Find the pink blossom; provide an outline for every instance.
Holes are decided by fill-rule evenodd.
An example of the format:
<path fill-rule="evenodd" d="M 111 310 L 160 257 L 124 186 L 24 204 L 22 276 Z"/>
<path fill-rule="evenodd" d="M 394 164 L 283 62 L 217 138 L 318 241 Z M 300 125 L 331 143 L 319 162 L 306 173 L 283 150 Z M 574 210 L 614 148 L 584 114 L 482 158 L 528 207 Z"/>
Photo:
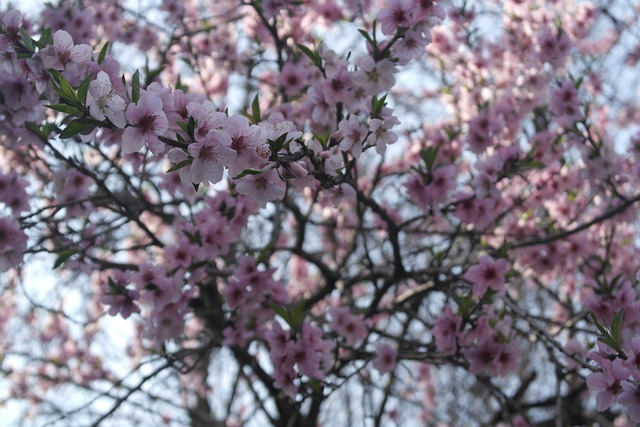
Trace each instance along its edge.
<path fill-rule="evenodd" d="M 394 55 L 399 61 L 399 65 L 407 65 L 411 59 L 421 59 L 425 52 L 425 48 L 430 41 L 430 36 L 426 36 L 414 30 L 408 30 L 401 39 L 396 42 L 392 49 Z"/>
<path fill-rule="evenodd" d="M 464 354 L 470 362 L 469 370 L 471 373 L 478 374 L 482 372 L 489 372 L 495 369 L 496 359 L 502 347 L 492 339 L 484 339 L 473 348 L 464 350 Z"/>
<path fill-rule="evenodd" d="M 232 115 L 228 120 L 226 131 L 229 135 L 231 139 L 230 148 L 236 152 L 234 159 L 228 165 L 230 176 L 236 176 L 246 169 L 257 169 L 261 167 L 261 158 L 258 153 L 259 147 L 264 146 L 266 142 L 261 129 L 256 125 L 250 125 L 246 117 L 239 115 Z"/>
<path fill-rule="evenodd" d="M 628 415 L 631 422 L 636 423 L 640 423 L 640 389 L 637 385 L 632 383 L 628 381 L 624 381 L 620 384 L 623 390 L 618 396 L 617 401 L 626 407 L 628 411 Z"/>
<path fill-rule="evenodd" d="M 353 346 L 365 336 L 367 331 L 363 316 L 352 314 L 348 307 L 339 307 L 331 310 L 331 327 L 341 336 L 345 338 L 347 345 Z"/>
<path fill-rule="evenodd" d="M 494 260 L 490 255 L 482 255 L 479 259 L 479 263 L 469 268 L 464 278 L 473 284 L 473 295 L 477 297 L 484 295 L 488 288 L 490 288 L 500 295 L 504 291 L 505 275 L 509 268 L 508 262 L 504 259 Z"/>
<path fill-rule="evenodd" d="M 134 313 L 140 313 L 140 309 L 137 304 L 140 294 L 137 290 L 128 288 L 131 281 L 131 273 L 117 270 L 113 272 L 113 277 L 109 277 L 106 287 L 103 287 L 103 294 L 101 300 L 102 303 L 109 306 L 108 312 L 112 316 L 119 314 L 125 319 Z"/>
<path fill-rule="evenodd" d="M 72 37 L 69 33 L 63 30 L 59 30 L 54 33 L 53 37 L 54 45 L 42 50 L 41 54 L 43 58 L 44 67 L 47 69 L 51 68 L 61 71 L 66 70 L 70 71 L 72 76 L 77 78 L 83 75 L 93 54 L 93 50 L 90 45 L 84 44 L 74 45 Z M 71 77 L 67 74 L 66 77 Z"/>
<path fill-rule="evenodd" d="M 282 69 L 279 78 L 280 85 L 284 88 L 285 92 L 288 96 L 296 96 L 307 83 L 309 73 L 306 68 L 298 64 L 294 64 L 290 62 L 286 62 Z"/>
<path fill-rule="evenodd" d="M 362 144 L 367 134 L 367 129 L 364 125 L 360 123 L 358 119 L 355 115 L 351 115 L 348 119 L 342 120 L 338 125 L 338 129 L 342 140 L 340 143 L 340 149 L 344 151 L 350 151 L 355 158 L 359 158 L 362 151 Z"/>
<path fill-rule="evenodd" d="M 539 57 L 542 62 L 549 62 L 554 65 L 559 65 L 565 60 L 572 46 L 572 44 L 566 32 L 562 31 L 558 34 L 554 29 L 547 27 L 539 32 L 538 37 L 538 53 Z"/>
<path fill-rule="evenodd" d="M 0 218 L 0 272 L 5 272 L 19 264 L 22 260 L 23 254 L 27 248 L 27 236 L 19 227 L 18 222 L 4 218 Z"/>
<path fill-rule="evenodd" d="M 188 113 L 196 122 L 196 132 L 195 137 L 197 142 L 206 136 L 212 130 L 220 130 L 227 126 L 227 117 L 223 112 L 219 111 L 211 101 L 205 101 L 201 103 L 193 102 L 188 103 L 186 107 Z"/>
<path fill-rule="evenodd" d="M 107 118 L 117 127 L 124 128 L 126 124 L 124 111 L 126 107 L 124 99 L 115 93 L 108 74 L 101 70 L 95 79 L 89 85 L 87 101 L 92 116 L 101 121 Z"/>
<path fill-rule="evenodd" d="M 19 29 L 23 23 L 23 18 L 22 14 L 19 10 L 15 9 L 9 9 L 2 17 L 2 22 L 4 27 L 6 31 L 12 35 L 16 35 L 19 33 Z"/>
<path fill-rule="evenodd" d="M 17 217 L 21 212 L 28 211 L 30 207 L 29 202 L 29 197 L 26 191 L 25 191 L 28 184 L 27 182 L 19 178 L 18 174 L 14 172 L 7 174 L 0 173 L 0 202 L 3 203 L 10 208 L 14 216 Z"/>
<path fill-rule="evenodd" d="M 551 99 L 549 107 L 550 112 L 556 116 L 556 119 L 561 126 L 571 126 L 573 123 L 582 119 L 583 115 L 580 109 L 580 102 L 577 89 L 571 81 L 566 81 L 561 87 L 551 91 Z"/>
<path fill-rule="evenodd" d="M 346 64 L 341 64 L 327 71 L 327 79 L 322 82 L 322 91 L 323 101 L 332 106 L 335 102 L 342 102 L 348 105 L 351 104 L 353 97 L 350 90 L 353 86 L 351 75 L 347 68 Z"/>
<path fill-rule="evenodd" d="M 390 145 L 396 142 L 398 138 L 397 134 L 391 131 L 393 127 L 400 124 L 399 120 L 394 115 L 382 120 L 375 118 L 370 121 L 369 130 L 371 133 L 367 141 L 370 144 L 375 146 L 377 153 L 381 155 L 385 153 L 387 145 Z"/>
<path fill-rule="evenodd" d="M 447 305 L 441 315 L 437 319 L 434 327 L 432 330 L 436 347 L 442 354 L 452 354 L 456 352 L 461 320 L 462 319 L 455 314 L 449 305 Z"/>
<path fill-rule="evenodd" d="M 397 350 L 388 344 L 386 343 L 380 343 L 376 348 L 376 355 L 373 361 L 373 367 L 382 375 L 395 369 L 396 365 L 397 354 Z"/>
<path fill-rule="evenodd" d="M 378 14 L 376 18 L 381 26 L 382 33 L 386 35 L 394 33 L 397 29 L 409 27 L 413 25 L 412 10 L 415 7 L 412 0 L 387 0 L 387 7 L 381 10 Z"/>
<path fill-rule="evenodd" d="M 254 199 L 258 205 L 263 206 L 269 201 L 278 200 L 282 199 L 285 194 L 285 184 L 274 169 L 254 175 L 248 175 L 236 180 L 236 190 L 241 194 Z"/>
<path fill-rule="evenodd" d="M 613 403 L 615 398 L 619 395 L 622 390 L 621 382 L 630 376 L 630 371 L 625 367 L 622 359 L 617 358 L 612 362 L 607 359 L 600 360 L 602 372 L 595 372 L 588 375 L 586 379 L 588 388 L 598 392 L 596 399 L 596 410 L 603 411 L 610 407 Z"/>
<path fill-rule="evenodd" d="M 188 148 L 189 154 L 193 157 L 193 161 L 191 165 L 191 178 L 193 183 L 210 183 L 214 184 L 218 182 L 222 179 L 225 165 L 229 164 L 235 156 L 234 152 L 230 147 L 231 143 L 231 139 L 226 132 L 215 130 L 210 130 L 206 135 L 197 142 L 190 144 Z"/>
<path fill-rule="evenodd" d="M 125 115 L 128 122 L 134 125 L 125 128 L 122 140 L 122 149 L 124 153 L 129 154 L 138 152 L 146 142 L 152 153 L 158 155 L 164 151 L 164 145 L 158 138 L 159 135 L 163 135 L 168 129 L 168 121 L 164 112 L 162 100 L 156 94 L 145 91 L 141 96 L 137 105 L 132 103 L 127 108 Z"/>
<path fill-rule="evenodd" d="M 388 91 L 394 85 L 395 81 L 394 75 L 395 71 L 395 66 L 388 58 L 377 62 L 370 56 L 363 56 L 357 60 L 358 70 L 352 74 L 352 79 L 353 83 L 363 88 L 368 95 L 375 95 L 381 92 Z"/>

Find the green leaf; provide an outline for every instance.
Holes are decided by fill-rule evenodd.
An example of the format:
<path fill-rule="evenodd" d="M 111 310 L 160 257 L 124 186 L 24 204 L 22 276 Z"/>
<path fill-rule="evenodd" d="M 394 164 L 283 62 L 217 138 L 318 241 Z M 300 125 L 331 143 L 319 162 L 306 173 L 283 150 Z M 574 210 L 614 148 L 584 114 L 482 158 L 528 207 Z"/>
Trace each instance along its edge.
<path fill-rule="evenodd" d="M 82 81 L 79 87 L 77 92 L 78 100 L 83 106 L 87 104 L 86 103 L 87 95 L 90 83 L 92 79 L 92 75 L 89 75 Z"/>
<path fill-rule="evenodd" d="M 622 322 L 624 315 L 624 307 L 615 315 L 612 321 L 611 328 L 611 336 L 617 347 L 621 346 L 621 330 Z"/>
<path fill-rule="evenodd" d="M 36 49 L 36 45 L 34 41 L 30 36 L 24 27 L 20 27 L 19 30 L 24 45 L 29 51 L 34 52 Z"/>
<path fill-rule="evenodd" d="M 253 124 L 256 124 L 261 121 L 261 114 L 259 106 L 259 96 L 260 95 L 256 94 L 252 102 L 252 111 L 251 115 Z"/>
<path fill-rule="evenodd" d="M 597 320 L 597 319 L 594 313 L 592 311 L 591 316 L 591 317 L 594 323 L 600 332 L 602 336 L 609 336 L 609 331 L 601 325 L 600 324 Z"/>
<path fill-rule="evenodd" d="M 84 125 L 78 120 L 74 120 L 68 124 L 66 128 L 60 133 L 59 138 L 62 139 L 67 139 L 75 136 L 81 133 L 84 129 Z"/>
<path fill-rule="evenodd" d="M 362 29 L 358 29 L 358 30 L 362 36 L 363 35 L 368 42 L 373 45 L 373 40 L 366 30 Z"/>
<path fill-rule="evenodd" d="M 80 111 L 75 107 L 67 104 L 51 104 L 49 105 L 45 105 L 45 107 L 52 109 L 56 111 L 61 112 L 67 114 L 76 114 Z"/>
<path fill-rule="evenodd" d="M 54 40 L 53 39 L 53 34 L 51 28 L 46 28 L 41 31 L 41 34 L 39 39 L 36 43 L 39 48 L 42 49 L 48 45 L 52 45 Z"/>
<path fill-rule="evenodd" d="M 66 80 L 59 71 L 49 68 L 48 72 L 52 79 L 55 84 L 53 85 L 54 89 L 63 99 L 68 100 L 70 104 L 74 104 L 78 102 L 78 99 L 75 91 L 73 88 Z"/>
<path fill-rule="evenodd" d="M 386 99 L 387 95 L 385 94 L 382 98 L 378 99 L 375 95 L 372 99 L 371 104 L 371 117 L 376 118 L 380 117 L 382 109 L 386 106 Z"/>
<path fill-rule="evenodd" d="M 177 125 L 187 134 L 189 133 L 188 130 L 188 126 L 187 122 L 177 121 Z"/>
<path fill-rule="evenodd" d="M 437 156 L 440 149 L 440 144 L 435 147 L 431 147 L 420 150 L 420 155 L 422 159 L 425 163 L 428 170 L 432 171 L 434 166 L 435 160 Z"/>
<path fill-rule="evenodd" d="M 196 120 L 192 117 L 190 117 L 187 126 L 187 133 L 191 140 L 195 142 L 195 130 L 197 126 L 197 124 Z"/>
<path fill-rule="evenodd" d="M 161 66 L 153 70 L 147 68 L 146 71 L 146 83 L 148 84 L 158 77 L 165 67 Z"/>
<path fill-rule="evenodd" d="M 299 330 L 303 324 L 304 318 L 306 314 L 305 307 L 306 306 L 305 301 L 300 301 L 294 306 L 289 310 L 290 321 L 290 326 L 295 330 Z"/>
<path fill-rule="evenodd" d="M 315 66 L 320 67 L 321 67 L 322 63 L 322 59 L 318 53 L 313 51 L 308 47 L 302 44 L 296 43 L 297 47 L 312 61 Z"/>
<path fill-rule="evenodd" d="M 283 147 L 285 142 L 288 135 L 288 133 L 285 133 L 281 135 L 275 140 L 268 140 L 272 153 L 278 153 Z"/>
<path fill-rule="evenodd" d="M 124 74 L 123 74 L 121 79 L 122 81 L 123 87 L 126 89 L 127 86 L 127 84 L 126 79 Z M 125 93 L 128 101 L 131 101 L 131 99 L 129 95 L 129 92 L 126 90 L 125 89 Z"/>
<path fill-rule="evenodd" d="M 109 44 L 108 40 L 104 45 L 100 51 L 97 59 L 97 63 L 100 65 L 101 65 L 105 58 L 108 50 Z"/>
<path fill-rule="evenodd" d="M 284 306 L 274 305 L 271 306 L 271 307 L 277 315 L 278 315 L 290 325 L 291 325 L 291 320 L 289 314 L 287 310 Z"/>
<path fill-rule="evenodd" d="M 132 92 L 131 90 L 132 96 L 132 102 L 136 104 L 137 104 L 140 97 L 140 78 L 139 69 L 138 71 L 137 69 L 132 78 Z"/>
<path fill-rule="evenodd" d="M 173 165 L 172 166 L 167 172 L 168 173 L 174 172 L 179 170 L 191 164 L 193 160 L 194 159 L 190 158 L 181 161 Z"/>
<path fill-rule="evenodd" d="M 77 253 L 76 249 L 71 248 L 69 249 L 63 250 L 63 251 L 59 253 L 58 257 L 54 263 L 53 268 L 53 269 L 57 269 L 59 267 L 65 262 L 72 256 Z"/>
<path fill-rule="evenodd" d="M 254 169 L 247 169 L 243 170 L 240 174 L 234 177 L 234 179 L 238 179 L 248 175 L 258 175 L 273 169 L 275 166 L 275 164 L 265 168 L 256 170 Z"/>
<path fill-rule="evenodd" d="M 519 164 L 519 166 L 521 170 L 534 169 L 544 169 L 546 165 L 542 162 L 538 160 L 528 159 L 530 160 L 525 160 Z"/>

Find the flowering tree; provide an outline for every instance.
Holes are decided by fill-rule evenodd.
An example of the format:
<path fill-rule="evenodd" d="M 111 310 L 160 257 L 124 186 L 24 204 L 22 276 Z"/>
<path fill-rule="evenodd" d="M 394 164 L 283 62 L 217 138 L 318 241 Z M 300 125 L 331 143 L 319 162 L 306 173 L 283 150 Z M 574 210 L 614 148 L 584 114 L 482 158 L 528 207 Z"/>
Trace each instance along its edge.
<path fill-rule="evenodd" d="M 637 100 L 640 53 L 640 6 L 621 0 L 455 0 L 165 1 L 63 0 L 34 16 L 6 7 L 0 15 L 0 259 L 1 400 L 4 410 L 37 425 L 349 426 L 380 425 L 629 425 L 640 421 L 640 301 L 634 259 L 638 258 L 637 206 L 640 201 L 640 115 Z"/>

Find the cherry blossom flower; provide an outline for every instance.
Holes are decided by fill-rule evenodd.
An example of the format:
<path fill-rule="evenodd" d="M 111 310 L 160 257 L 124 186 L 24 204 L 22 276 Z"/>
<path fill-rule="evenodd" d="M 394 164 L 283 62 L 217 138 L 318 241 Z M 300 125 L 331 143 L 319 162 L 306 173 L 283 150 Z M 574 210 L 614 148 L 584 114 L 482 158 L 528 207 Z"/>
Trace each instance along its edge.
<path fill-rule="evenodd" d="M 441 315 L 437 319 L 434 327 L 432 330 L 436 347 L 442 354 L 451 354 L 455 353 L 457 346 L 457 340 L 459 336 L 459 330 L 461 322 L 461 318 L 454 314 L 452 308 L 447 305 Z"/>
<path fill-rule="evenodd" d="M 587 385 L 591 390 L 598 392 L 596 399 L 596 410 L 603 411 L 610 407 L 614 402 L 615 398 L 619 395 L 622 390 L 621 382 L 629 377 L 630 373 L 629 369 L 625 367 L 622 359 L 617 358 L 612 362 L 607 359 L 602 359 L 600 362 L 602 368 L 602 372 L 594 372 L 588 375 L 586 379 Z"/>
<path fill-rule="evenodd" d="M 134 313 L 140 313 L 140 309 L 136 302 L 139 298 L 140 294 L 138 290 L 127 288 L 131 282 L 131 273 L 117 270 L 113 272 L 113 277 L 109 277 L 105 290 L 103 287 L 103 294 L 101 300 L 102 303 L 109 306 L 108 312 L 112 316 L 119 314 L 126 319 Z"/>
<path fill-rule="evenodd" d="M 269 201 L 279 200 L 284 197 L 286 187 L 284 181 L 280 178 L 275 170 L 272 169 L 265 172 L 253 175 L 248 175 L 236 180 L 236 189 L 239 193 L 254 199 L 258 205 L 263 206 Z"/>
<path fill-rule="evenodd" d="M 580 102 L 577 90 L 572 82 L 568 80 L 559 88 L 552 90 L 551 95 L 551 101 L 549 107 L 550 112 L 556 116 L 556 119 L 561 126 L 570 126 L 575 122 L 582 119 L 583 115 L 580 109 Z"/>
<path fill-rule="evenodd" d="M 126 124 L 125 116 L 124 112 L 126 107 L 124 99 L 115 93 L 112 87 L 111 81 L 108 75 L 104 71 L 100 71 L 95 80 L 90 82 L 89 87 L 87 101 L 92 116 L 97 119 L 103 121 L 107 118 L 117 127 L 124 128 Z"/>
<path fill-rule="evenodd" d="M 28 211 L 30 207 L 29 202 L 29 196 L 25 190 L 28 184 L 27 182 L 19 178 L 19 174 L 12 172 L 7 175 L 0 173 L 0 201 L 10 208 L 14 216 L 17 217 L 21 212 Z"/>
<path fill-rule="evenodd" d="M 338 125 L 338 129 L 342 140 L 340 143 L 340 149 L 344 151 L 350 151 L 355 158 L 359 158 L 362 152 L 362 144 L 367 134 L 367 129 L 364 125 L 360 123 L 356 115 L 351 115 L 348 119 L 342 120 Z"/>
<path fill-rule="evenodd" d="M 395 369 L 396 365 L 397 354 L 397 350 L 390 345 L 386 343 L 380 343 L 376 348 L 376 355 L 374 359 L 372 364 L 375 369 L 382 375 Z"/>
<path fill-rule="evenodd" d="M 227 124 L 227 117 L 223 112 L 219 111 L 211 101 L 207 100 L 201 103 L 193 102 L 188 103 L 186 107 L 189 116 L 196 120 L 197 127 L 195 136 L 197 141 L 207 136 L 210 131 L 223 129 Z"/>
<path fill-rule="evenodd" d="M 376 18 L 381 26 L 381 30 L 383 34 L 388 35 L 394 33 L 397 29 L 402 28 L 411 27 L 414 23 L 412 17 L 412 10 L 415 6 L 413 0 L 387 0 L 387 6 L 379 12 Z"/>
<path fill-rule="evenodd" d="M 52 68 L 61 71 L 66 70 L 71 71 L 72 75 L 76 77 L 80 77 L 90 61 L 93 54 L 93 50 L 90 45 L 84 44 L 74 45 L 72 37 L 69 33 L 63 30 L 59 30 L 54 33 L 53 38 L 54 43 L 53 46 L 43 49 L 42 53 L 44 65 L 46 69 Z"/>
<path fill-rule="evenodd" d="M 371 120 L 369 126 L 369 130 L 371 134 L 367 140 L 369 144 L 374 145 L 377 153 L 381 155 L 385 153 L 387 145 L 390 145 L 396 142 L 398 138 L 397 134 L 389 130 L 400 123 L 395 116 L 391 116 L 383 120 L 376 118 Z"/>
<path fill-rule="evenodd" d="M 194 158 L 191 167 L 191 178 L 194 183 L 210 183 L 214 184 L 218 182 L 222 179 L 225 165 L 229 164 L 235 156 L 235 152 L 230 147 L 231 143 L 231 139 L 227 133 L 215 130 L 210 130 L 207 135 L 198 142 L 190 144 L 188 148 L 189 154 Z"/>
<path fill-rule="evenodd" d="M 395 81 L 394 75 L 395 71 L 395 66 L 388 58 L 377 62 L 370 56 L 364 56 L 359 58 L 356 62 L 358 66 L 358 70 L 353 73 L 351 78 L 353 83 L 363 88 L 368 95 L 375 95 L 381 92 L 387 91 L 394 85 Z"/>
<path fill-rule="evenodd" d="M 331 310 L 331 327 L 340 335 L 346 339 L 347 345 L 352 346 L 365 336 L 367 331 L 363 316 L 352 314 L 348 307 L 339 307 Z"/>
<path fill-rule="evenodd" d="M 0 272 L 6 272 L 11 268 L 17 266 L 22 260 L 23 253 L 27 248 L 27 236 L 19 227 L 18 222 L 4 218 L 0 218 Z"/>
<path fill-rule="evenodd" d="M 629 409 L 627 413 L 630 420 L 634 423 L 640 423 L 640 390 L 639 386 L 628 381 L 624 381 L 620 384 L 623 390 L 618 396 L 617 401 Z"/>
<path fill-rule="evenodd" d="M 279 83 L 284 88 L 285 92 L 288 96 L 294 96 L 300 93 L 301 89 L 307 84 L 308 74 L 309 74 L 306 68 L 300 65 L 287 62 L 283 67 L 279 76 Z"/>
<path fill-rule="evenodd" d="M 23 18 L 22 13 L 18 10 L 14 8 L 7 11 L 2 17 L 2 21 L 4 28 L 9 35 L 15 36 L 19 33 L 19 29 L 23 22 Z"/>
<path fill-rule="evenodd" d="M 140 97 L 137 105 L 132 103 L 127 108 L 125 115 L 127 120 L 133 125 L 125 128 L 122 140 L 122 148 L 124 153 L 129 154 L 138 152 L 146 142 L 152 153 L 158 155 L 164 151 L 164 144 L 158 139 L 158 135 L 164 134 L 168 128 L 168 121 L 164 112 L 162 100 L 155 94 L 150 92 L 145 91 Z"/>
<path fill-rule="evenodd" d="M 509 263 L 504 259 L 494 260 L 490 255 L 482 255 L 479 259 L 479 263 L 469 268 L 464 278 L 469 281 L 474 285 L 473 292 L 473 296 L 482 296 L 488 288 L 490 288 L 500 295 L 504 290 L 505 279 L 504 276 L 509 269 Z"/>
<path fill-rule="evenodd" d="M 265 142 L 261 129 L 256 125 L 250 125 L 249 121 L 244 116 L 238 115 L 232 115 L 228 120 L 226 131 L 231 138 L 231 143 L 230 148 L 234 150 L 237 156 L 228 165 L 230 176 L 236 176 L 246 169 L 259 169 L 261 165 L 261 158 L 258 153 L 259 147 L 264 147 Z"/>

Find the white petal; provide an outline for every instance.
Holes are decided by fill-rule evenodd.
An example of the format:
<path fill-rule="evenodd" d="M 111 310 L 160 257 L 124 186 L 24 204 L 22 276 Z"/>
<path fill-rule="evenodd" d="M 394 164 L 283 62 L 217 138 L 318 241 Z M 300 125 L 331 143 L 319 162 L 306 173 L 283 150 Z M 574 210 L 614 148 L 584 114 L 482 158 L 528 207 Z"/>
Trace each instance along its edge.
<path fill-rule="evenodd" d="M 70 34 L 63 30 L 59 30 L 55 32 L 53 37 L 54 41 L 54 45 L 57 51 L 66 51 L 70 50 L 73 46 L 73 40 Z"/>

